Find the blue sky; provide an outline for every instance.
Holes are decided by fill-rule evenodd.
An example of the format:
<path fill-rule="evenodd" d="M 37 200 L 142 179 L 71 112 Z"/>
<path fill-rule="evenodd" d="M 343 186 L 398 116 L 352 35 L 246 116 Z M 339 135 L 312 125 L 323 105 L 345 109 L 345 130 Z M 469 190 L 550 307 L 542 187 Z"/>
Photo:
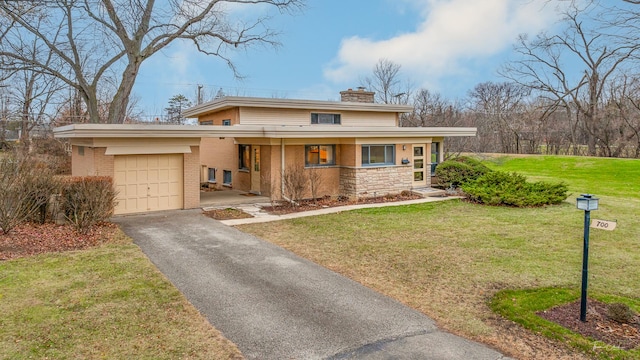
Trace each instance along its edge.
<path fill-rule="evenodd" d="M 415 88 L 424 88 L 441 93 L 449 98 L 461 98 L 479 82 L 492 80 L 500 81 L 495 71 L 511 55 L 513 43 L 519 33 L 533 34 L 553 28 L 558 20 L 554 1 L 539 0 L 308 0 L 303 12 L 292 16 L 275 14 L 269 25 L 282 32 L 278 39 L 283 45 L 278 49 L 259 47 L 227 54 L 233 60 L 245 79 L 235 80 L 232 72 L 220 58 L 199 54 L 191 45 L 177 43 L 150 58 L 143 64 L 133 92 L 139 99 L 139 105 L 146 115 L 161 114 L 171 96 L 179 94 L 195 99 L 197 85 L 201 83 L 206 99 L 220 88 L 229 95 L 298 98 L 324 100 L 339 100 L 339 91 L 359 86 L 362 78 L 370 75 L 378 59 L 385 58 L 401 65 L 403 79 L 409 79 Z M 267 11 L 263 8 L 254 8 L 249 11 Z"/>

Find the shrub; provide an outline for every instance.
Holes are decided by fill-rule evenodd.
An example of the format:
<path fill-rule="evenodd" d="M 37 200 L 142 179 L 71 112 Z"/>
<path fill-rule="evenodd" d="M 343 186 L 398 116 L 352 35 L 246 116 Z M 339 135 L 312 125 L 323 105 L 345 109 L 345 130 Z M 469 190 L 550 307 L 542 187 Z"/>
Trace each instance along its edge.
<path fill-rule="evenodd" d="M 626 324 L 632 323 L 635 318 L 635 314 L 628 305 L 621 303 L 612 303 L 607 306 L 607 315 L 610 319 L 619 323 Z"/>
<path fill-rule="evenodd" d="M 102 176 L 90 176 L 88 177 L 71 177 L 67 178 L 63 185 L 62 198 L 62 209 L 68 221 L 72 223 L 78 232 L 85 233 L 94 225 L 100 222 L 105 221 L 113 214 L 114 209 L 117 204 L 116 199 L 117 193 L 115 189 L 111 178 Z"/>
<path fill-rule="evenodd" d="M 57 191 L 57 182 L 53 178 L 50 170 L 45 166 L 28 157 L 21 157 L 13 156 L 0 157 L 0 228 L 5 234 L 21 223 L 34 218 L 38 210 L 46 215 L 46 208 L 49 198 Z"/>
<path fill-rule="evenodd" d="M 457 187 L 474 180 L 491 171 L 491 170 L 479 161 L 470 157 L 462 156 L 450 159 L 438 165 L 436 169 L 436 176 L 439 178 L 440 184 L 448 188 L 451 187 Z"/>
<path fill-rule="evenodd" d="M 563 183 L 551 183 L 541 182 L 531 183 L 527 182 L 525 176 L 515 173 L 509 173 L 498 171 L 492 171 L 480 177 L 474 181 L 463 185 L 462 189 L 471 201 L 491 205 L 502 205 L 520 207 L 540 206 L 561 203 L 567 196 L 567 186 Z"/>

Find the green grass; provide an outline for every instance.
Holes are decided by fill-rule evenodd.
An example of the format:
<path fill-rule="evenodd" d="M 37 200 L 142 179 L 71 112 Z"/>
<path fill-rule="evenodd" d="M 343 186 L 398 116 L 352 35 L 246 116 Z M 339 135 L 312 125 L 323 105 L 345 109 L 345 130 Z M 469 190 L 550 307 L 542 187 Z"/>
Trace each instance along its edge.
<path fill-rule="evenodd" d="M 476 205 L 456 200 L 438 203 L 370 209 L 256 225 L 245 225 L 240 228 L 275 243 L 403 302 L 431 316 L 447 329 L 474 339 L 492 344 L 511 356 L 526 358 L 532 354 L 544 354 L 545 358 L 562 357 L 562 352 L 543 340 L 527 338 L 528 332 L 514 338 L 512 329 L 496 318 L 488 303 L 498 291 L 508 289 L 533 289 L 555 287 L 579 289 L 581 278 L 583 213 L 575 208 L 575 197 L 584 192 L 592 192 L 600 198 L 600 209 L 592 212 L 592 217 L 618 221 L 618 228 L 613 232 L 592 230 L 590 258 L 590 294 L 601 296 L 609 295 L 636 299 L 640 291 L 640 210 L 639 179 L 640 161 L 607 159 L 559 157 L 528 157 L 520 159 L 500 158 L 492 160 L 491 167 L 536 176 L 535 180 L 566 181 L 572 194 L 562 205 L 537 208 L 510 208 Z M 591 175 L 588 181 L 575 172 Z"/>
<path fill-rule="evenodd" d="M 45 255 L 0 262 L 0 354 L 0 358 L 13 359 L 47 358 L 64 359 L 82 358 L 121 359 L 129 358 L 144 359 L 173 359 L 177 358 L 232 359 L 241 356 L 236 347 L 217 332 L 157 270 L 135 245 L 126 243 L 73 252 Z"/>
<path fill-rule="evenodd" d="M 579 291 L 575 289 L 549 288 L 539 288 L 527 290 L 502 290 L 491 300 L 491 306 L 493 310 L 531 330 L 558 341 L 565 342 L 588 353 L 593 349 L 598 349 L 597 356 L 602 359 L 637 359 L 640 355 L 640 349 L 626 351 L 602 342 L 584 337 L 565 328 L 536 315 L 537 312 L 543 311 L 552 307 L 568 303 L 579 299 Z M 602 295 L 597 295 L 592 297 L 604 302 L 624 302 L 637 312 L 640 308 L 640 300 Z"/>

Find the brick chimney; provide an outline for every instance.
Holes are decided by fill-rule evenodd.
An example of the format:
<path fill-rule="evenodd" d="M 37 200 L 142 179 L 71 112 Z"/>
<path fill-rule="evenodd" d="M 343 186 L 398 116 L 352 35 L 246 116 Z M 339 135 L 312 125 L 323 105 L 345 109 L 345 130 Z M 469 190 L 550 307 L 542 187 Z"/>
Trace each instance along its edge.
<path fill-rule="evenodd" d="M 365 91 L 365 87 L 358 87 L 357 90 L 349 89 L 345 91 L 340 92 L 342 102 L 353 102 L 370 103 L 374 103 L 374 98 L 375 92 Z"/>

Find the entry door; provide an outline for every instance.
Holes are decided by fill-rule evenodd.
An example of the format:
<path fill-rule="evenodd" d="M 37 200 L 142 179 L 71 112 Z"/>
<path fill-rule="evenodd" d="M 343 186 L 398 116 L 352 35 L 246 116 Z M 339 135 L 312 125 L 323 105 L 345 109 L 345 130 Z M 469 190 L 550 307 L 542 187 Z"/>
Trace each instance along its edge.
<path fill-rule="evenodd" d="M 260 179 L 261 181 L 260 170 L 260 146 L 252 146 L 251 159 L 251 188 L 250 192 L 256 194 L 260 194 L 261 192 Z"/>
<path fill-rule="evenodd" d="M 413 146 L 413 187 L 422 187 L 426 186 L 427 182 L 426 163 L 426 144 L 417 144 Z"/>

